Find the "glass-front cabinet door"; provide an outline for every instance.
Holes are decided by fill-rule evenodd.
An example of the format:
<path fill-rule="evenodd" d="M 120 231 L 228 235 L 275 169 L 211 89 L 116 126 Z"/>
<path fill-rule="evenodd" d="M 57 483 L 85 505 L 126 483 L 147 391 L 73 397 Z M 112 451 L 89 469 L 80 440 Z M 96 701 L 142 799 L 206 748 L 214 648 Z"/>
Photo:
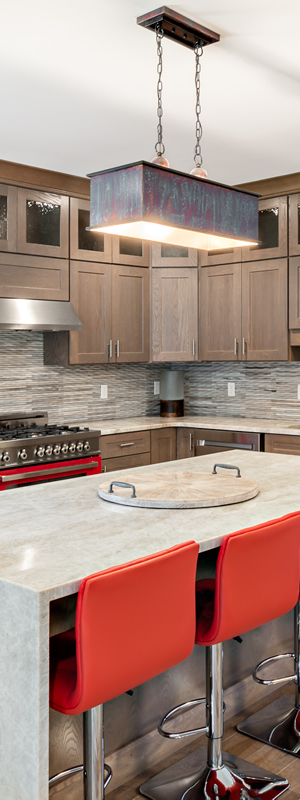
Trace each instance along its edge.
<path fill-rule="evenodd" d="M 287 256 L 287 196 L 268 199 L 259 200 L 259 219 L 258 232 L 259 244 L 253 246 L 241 248 L 242 254 L 242 261 L 261 261 L 262 259 L 283 257 Z"/>
<path fill-rule="evenodd" d="M 150 243 L 137 239 L 113 235 L 112 238 L 112 259 L 114 263 L 132 266 L 148 267 L 150 262 Z"/>
<path fill-rule="evenodd" d="M 300 255 L 300 193 L 289 196 L 289 254 L 292 256 Z"/>
<path fill-rule="evenodd" d="M 97 232 L 87 230 L 90 224 L 90 202 L 87 200 L 83 200 L 76 198 L 70 198 L 70 258 L 88 261 L 93 261 L 110 263 L 112 246 L 111 243 L 111 236 Z"/>
<path fill-rule="evenodd" d="M 151 263 L 152 267 L 181 267 L 188 266 L 193 267 L 198 267 L 198 251 L 195 249 L 167 244 L 153 244 L 151 246 Z"/>
<path fill-rule="evenodd" d="M 65 258 L 69 256 L 69 197 L 44 191 L 22 188 L 18 188 L 18 225 L 17 248 L 19 253 Z"/>
<path fill-rule="evenodd" d="M 0 251 L 15 252 L 17 245 L 17 187 L 0 184 Z"/>

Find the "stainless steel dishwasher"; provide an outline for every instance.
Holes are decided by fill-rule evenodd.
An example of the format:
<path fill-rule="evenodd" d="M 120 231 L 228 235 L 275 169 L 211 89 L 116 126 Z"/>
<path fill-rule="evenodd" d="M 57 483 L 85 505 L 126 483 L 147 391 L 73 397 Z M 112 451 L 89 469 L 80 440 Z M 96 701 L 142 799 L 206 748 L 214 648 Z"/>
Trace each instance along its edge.
<path fill-rule="evenodd" d="M 252 451 L 259 451 L 264 449 L 263 444 L 263 434 L 259 433 L 253 433 L 236 431 L 203 429 L 194 429 L 194 448 L 195 456 L 220 452 L 232 449 L 238 449 Z"/>

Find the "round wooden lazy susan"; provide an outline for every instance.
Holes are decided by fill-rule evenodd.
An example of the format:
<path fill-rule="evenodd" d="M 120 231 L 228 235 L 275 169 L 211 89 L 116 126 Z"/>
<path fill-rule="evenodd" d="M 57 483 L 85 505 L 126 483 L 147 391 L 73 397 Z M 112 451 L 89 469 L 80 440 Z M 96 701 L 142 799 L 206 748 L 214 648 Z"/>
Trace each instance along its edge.
<path fill-rule="evenodd" d="M 195 472 L 175 471 L 164 471 L 145 474 L 134 473 L 126 475 L 126 482 L 111 479 L 101 483 L 97 493 L 104 500 L 119 504 L 147 508 L 192 508 L 216 506 L 244 502 L 258 495 L 258 485 L 255 481 L 246 479 L 236 474 L 226 475 L 215 472 L 208 474 Z M 226 465 L 227 470 L 232 468 Z"/>

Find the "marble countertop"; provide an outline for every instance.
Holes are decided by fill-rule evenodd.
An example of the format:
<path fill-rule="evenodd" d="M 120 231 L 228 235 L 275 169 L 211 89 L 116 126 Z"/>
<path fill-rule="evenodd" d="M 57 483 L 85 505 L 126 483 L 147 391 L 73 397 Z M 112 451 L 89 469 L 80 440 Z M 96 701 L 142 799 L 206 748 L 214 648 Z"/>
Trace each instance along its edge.
<path fill-rule="evenodd" d="M 99 483 L 107 479 L 107 474 L 78 478 L 1 492 L 0 569 L 0 584 L 9 583 L 32 591 L 44 593 L 45 600 L 76 592 L 83 577 L 94 572 L 153 553 L 189 539 L 196 539 L 202 551 L 220 544 L 225 534 L 298 510 L 300 506 L 300 457 L 256 452 L 232 451 L 222 455 L 222 462 L 239 465 L 242 476 L 259 481 L 259 494 L 250 501 L 229 506 L 195 509 L 144 509 L 111 504 L 100 499 L 97 493 Z M 211 472 L 217 456 L 209 455 L 195 458 L 138 468 L 138 472 L 185 471 Z M 125 481 L 127 470 L 113 473 L 114 480 L 121 475 Z"/>
<path fill-rule="evenodd" d="M 224 430 L 241 431 L 259 433 L 273 433 L 280 434 L 300 435 L 300 423 L 298 424 L 292 420 L 273 420 L 257 418 L 231 417 L 199 416 L 186 416 L 178 418 L 165 418 L 158 416 L 147 416 L 118 419 L 102 420 L 104 419 L 82 420 L 70 423 L 71 424 L 83 426 L 87 425 L 90 429 L 100 429 L 102 435 L 130 432 L 142 430 L 156 429 L 166 427 L 186 427 L 203 428 L 215 430 Z"/>

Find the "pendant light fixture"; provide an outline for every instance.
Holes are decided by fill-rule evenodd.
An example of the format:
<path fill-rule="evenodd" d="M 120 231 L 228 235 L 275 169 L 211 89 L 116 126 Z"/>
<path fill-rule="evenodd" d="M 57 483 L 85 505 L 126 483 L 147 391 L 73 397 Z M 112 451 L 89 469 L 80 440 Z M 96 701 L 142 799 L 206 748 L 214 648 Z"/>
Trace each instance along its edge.
<path fill-rule="evenodd" d="M 162 7 L 138 18 L 136 23 L 156 32 L 158 63 L 157 95 L 158 99 L 158 140 L 155 146 L 156 155 L 152 162 L 142 161 L 90 174 L 91 182 L 90 230 L 175 245 L 208 250 L 215 250 L 256 244 L 258 237 L 258 195 L 210 181 L 202 165 L 201 144 L 202 128 L 200 120 L 200 58 L 204 46 L 219 41 L 220 36 L 166 7 Z M 164 155 L 165 149 L 162 134 L 162 40 L 164 36 L 194 50 L 196 62 L 196 128 L 195 167 L 190 174 L 171 169 Z"/>

